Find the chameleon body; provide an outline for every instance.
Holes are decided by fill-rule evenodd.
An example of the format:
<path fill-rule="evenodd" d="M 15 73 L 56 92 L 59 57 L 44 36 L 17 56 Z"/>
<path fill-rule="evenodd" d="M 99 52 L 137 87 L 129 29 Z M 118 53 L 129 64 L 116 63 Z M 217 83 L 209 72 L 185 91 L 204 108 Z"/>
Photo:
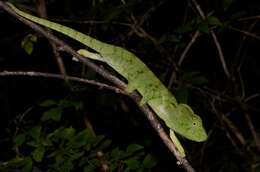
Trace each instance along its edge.
<path fill-rule="evenodd" d="M 98 53 L 92 53 L 85 50 L 80 50 L 79 53 L 88 57 L 104 61 L 127 80 L 128 82 L 127 92 L 130 93 L 136 89 L 141 94 L 142 98 L 140 105 L 147 103 L 152 109 L 165 123 L 170 129 L 173 135 L 173 131 L 186 138 L 195 141 L 204 141 L 207 139 L 207 135 L 204 129 L 201 118 L 193 112 L 189 106 L 185 104 L 179 104 L 175 98 L 161 82 L 143 62 L 139 58 L 129 51 L 121 47 L 105 43 L 91 37 L 68 27 L 40 18 L 34 16 L 19 10 L 11 4 L 9 2 L 9 5 L 17 14 L 34 22 L 64 34 L 74 39 L 97 52 Z M 172 138 L 173 142 L 178 143 L 177 147 L 184 157 L 184 150 L 174 135 Z"/>

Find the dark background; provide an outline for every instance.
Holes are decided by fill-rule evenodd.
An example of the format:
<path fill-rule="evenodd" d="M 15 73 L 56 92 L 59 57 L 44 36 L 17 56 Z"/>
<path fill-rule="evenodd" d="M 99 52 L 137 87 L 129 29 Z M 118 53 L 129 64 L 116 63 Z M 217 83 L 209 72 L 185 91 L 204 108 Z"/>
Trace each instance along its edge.
<path fill-rule="evenodd" d="M 259 34 L 260 2 L 256 0 L 247 1 L 239 0 L 202 0 L 198 2 L 205 14 L 216 17 L 221 24 L 213 25 L 201 20 L 197 10 L 190 1 L 154 0 L 147 1 L 135 0 L 130 0 L 123 4 L 120 0 L 108 1 L 65 0 L 61 1 L 46 1 L 49 19 L 74 28 L 105 42 L 121 46 L 133 52 L 145 62 L 164 84 L 168 85 L 170 78 L 174 74 L 174 82 L 170 89 L 180 102 L 189 104 L 202 119 L 209 136 L 208 141 L 201 143 L 197 143 L 184 139 L 180 139 L 187 149 L 189 162 L 199 171 L 260 171 L 260 146 L 255 135 L 259 136 L 259 108 L 260 100 L 259 96 L 260 64 L 259 55 L 260 41 Z M 138 143 L 147 145 L 147 149 L 153 153 L 158 159 L 158 171 L 171 171 L 176 168 L 174 157 L 170 153 L 134 103 L 127 97 L 94 86 L 75 83 L 67 84 L 60 80 L 48 78 L 21 76 L 0 76 L 0 161 L 8 160 L 12 151 L 9 140 L 15 128 L 15 119 L 29 108 L 33 107 L 32 114 L 39 115 L 43 110 L 36 105 L 47 98 L 56 100 L 65 98 L 83 102 L 85 110 L 83 114 L 88 114 L 96 133 L 103 134 L 119 144 L 124 145 L 131 143 Z M 0 14 L 0 71 L 32 71 L 60 73 L 48 41 L 38 34 L 38 41 L 34 43 L 32 54 L 28 55 L 21 46 L 21 42 L 27 34 L 35 32 L 2 10 Z M 81 64 L 72 61 L 69 55 L 62 52 L 67 73 L 74 76 L 85 77 L 107 83 L 103 78 L 86 67 L 84 71 Z M 224 72 L 217 49 L 209 30 L 214 30 L 221 47 L 230 75 L 229 79 Z M 181 66 L 178 65 L 178 60 L 196 31 L 200 31 L 200 35 L 189 50 Z M 29 1 L 20 1 L 21 8 L 35 11 L 36 4 Z M 64 36 L 56 34 L 77 50 L 83 46 Z M 80 128 L 84 127 L 83 116 L 70 121 Z"/>

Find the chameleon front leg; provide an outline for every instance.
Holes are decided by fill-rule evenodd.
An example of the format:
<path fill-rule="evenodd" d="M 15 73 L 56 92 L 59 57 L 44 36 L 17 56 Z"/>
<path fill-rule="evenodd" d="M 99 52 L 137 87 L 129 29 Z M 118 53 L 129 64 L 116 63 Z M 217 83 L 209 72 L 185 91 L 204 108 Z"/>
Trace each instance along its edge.
<path fill-rule="evenodd" d="M 87 58 L 88 58 L 99 61 L 105 62 L 104 58 L 98 53 L 94 53 L 89 51 L 85 49 L 81 49 L 77 51 L 77 53 Z M 127 84 L 126 92 L 131 93 L 136 89 L 136 87 L 134 83 L 135 82 L 132 82 L 128 81 L 128 86 Z M 141 105 L 145 104 L 147 101 L 144 102 L 142 98 L 142 101 L 140 101 L 145 103 L 141 103 Z M 74 58 L 73 59 L 73 60 L 78 61 L 78 59 Z"/>
<path fill-rule="evenodd" d="M 87 58 L 88 58 L 99 61 L 106 62 L 102 56 L 98 53 L 94 53 L 89 51 L 85 49 L 81 49 L 77 51 L 77 53 Z M 136 86 L 135 81 L 128 81 L 128 86 L 127 84 L 126 92 L 131 93 L 135 90 L 136 90 Z M 143 97 L 140 104 L 141 106 L 144 105 L 147 101 L 146 99 L 145 101 Z M 73 58 L 73 60 L 78 61 L 77 59 Z"/>
<path fill-rule="evenodd" d="M 77 53 L 87 58 L 90 58 L 91 59 L 100 61 L 105 62 L 104 59 L 105 58 L 101 58 L 103 57 L 98 53 L 94 53 L 89 51 L 85 49 L 81 49 L 77 51 Z M 78 61 L 77 59 L 73 58 L 73 60 Z"/>
<path fill-rule="evenodd" d="M 170 129 L 170 137 L 172 141 L 177 148 L 179 152 L 181 157 L 184 158 L 186 156 L 185 153 L 184 149 L 180 142 L 176 136 L 173 130 Z"/>

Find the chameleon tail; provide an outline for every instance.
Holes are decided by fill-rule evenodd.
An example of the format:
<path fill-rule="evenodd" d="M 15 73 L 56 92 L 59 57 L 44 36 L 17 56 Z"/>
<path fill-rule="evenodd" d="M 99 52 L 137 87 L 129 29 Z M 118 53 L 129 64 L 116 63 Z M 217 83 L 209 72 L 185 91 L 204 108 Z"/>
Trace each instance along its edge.
<path fill-rule="evenodd" d="M 11 9 L 13 9 L 16 13 L 25 18 L 29 20 L 56 31 L 64 34 L 65 35 L 78 41 L 85 45 L 98 52 L 100 52 L 107 51 L 103 48 L 106 47 L 110 47 L 109 44 L 104 43 L 100 41 L 82 33 L 76 30 L 62 25 L 54 22 L 49 21 L 45 19 L 34 16 L 22 11 L 17 8 L 12 4 L 7 2 L 7 3 Z"/>

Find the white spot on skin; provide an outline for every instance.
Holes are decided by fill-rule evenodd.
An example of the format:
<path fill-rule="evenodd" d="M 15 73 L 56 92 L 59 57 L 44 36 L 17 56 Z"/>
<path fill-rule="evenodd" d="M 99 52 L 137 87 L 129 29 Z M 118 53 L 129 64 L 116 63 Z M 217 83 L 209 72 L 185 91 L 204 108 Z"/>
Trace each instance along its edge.
<path fill-rule="evenodd" d="M 159 109 L 159 111 L 163 114 L 167 113 L 166 112 L 165 106 L 160 106 Z"/>

